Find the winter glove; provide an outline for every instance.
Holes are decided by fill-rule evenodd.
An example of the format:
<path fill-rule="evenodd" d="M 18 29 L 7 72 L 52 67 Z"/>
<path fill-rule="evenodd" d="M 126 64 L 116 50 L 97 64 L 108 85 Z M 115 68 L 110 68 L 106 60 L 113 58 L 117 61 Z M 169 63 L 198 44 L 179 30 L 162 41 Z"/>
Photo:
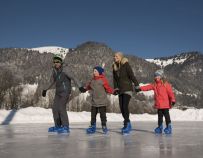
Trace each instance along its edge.
<path fill-rule="evenodd" d="M 119 95 L 120 93 L 119 89 L 115 89 L 113 93 L 113 95 Z"/>
<path fill-rule="evenodd" d="M 173 102 L 172 100 L 171 105 L 174 106 L 175 104 L 174 100 Z"/>
<path fill-rule="evenodd" d="M 42 96 L 45 97 L 46 97 L 46 94 L 47 90 L 43 90 L 42 92 Z"/>
<path fill-rule="evenodd" d="M 140 87 L 138 86 L 135 87 L 135 92 L 137 93 L 141 91 Z"/>
<path fill-rule="evenodd" d="M 81 93 L 85 93 L 87 91 L 84 87 L 80 87 L 79 89 Z"/>

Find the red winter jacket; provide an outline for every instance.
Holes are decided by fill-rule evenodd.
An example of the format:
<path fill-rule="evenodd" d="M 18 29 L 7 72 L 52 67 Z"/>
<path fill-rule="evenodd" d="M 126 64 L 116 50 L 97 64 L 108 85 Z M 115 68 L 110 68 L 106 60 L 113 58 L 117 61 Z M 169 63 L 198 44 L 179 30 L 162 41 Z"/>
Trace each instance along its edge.
<path fill-rule="evenodd" d="M 139 88 L 143 91 L 147 91 L 152 90 L 154 91 L 154 97 L 155 103 L 154 107 L 157 109 L 167 109 L 171 108 L 171 103 L 174 102 L 175 102 L 175 97 L 171 86 L 168 82 L 164 83 L 161 80 L 160 82 L 152 84 L 146 85 L 147 86 L 142 86 Z"/>

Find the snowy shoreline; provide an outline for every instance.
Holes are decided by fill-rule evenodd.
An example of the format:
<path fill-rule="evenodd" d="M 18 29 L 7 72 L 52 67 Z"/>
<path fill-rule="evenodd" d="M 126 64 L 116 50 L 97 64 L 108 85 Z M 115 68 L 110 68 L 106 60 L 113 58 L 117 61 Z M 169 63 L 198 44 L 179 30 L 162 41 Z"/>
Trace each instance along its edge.
<path fill-rule="evenodd" d="M 28 123 L 53 123 L 52 113 L 51 109 L 46 109 L 38 107 L 27 107 L 29 108 L 20 109 L 16 111 L 6 110 L 0 110 L 0 124 L 7 123 L 11 124 Z M 171 120 L 174 121 L 203 121 L 203 109 L 188 109 L 184 111 L 177 109 L 172 109 L 170 110 Z M 68 114 L 70 123 L 73 122 L 90 122 L 90 112 L 72 112 L 68 111 Z M 153 115 L 145 113 L 146 114 L 131 114 L 130 117 L 131 121 L 157 121 L 157 115 Z M 122 122 L 123 120 L 121 114 L 113 113 L 107 113 L 107 118 L 108 122 Z M 100 117 L 98 113 L 97 118 L 98 122 L 100 122 Z"/>

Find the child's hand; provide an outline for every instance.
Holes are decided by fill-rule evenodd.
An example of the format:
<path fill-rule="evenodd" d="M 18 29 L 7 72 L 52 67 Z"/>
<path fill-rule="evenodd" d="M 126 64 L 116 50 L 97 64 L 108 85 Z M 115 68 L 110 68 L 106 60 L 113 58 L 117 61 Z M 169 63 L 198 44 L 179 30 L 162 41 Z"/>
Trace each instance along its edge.
<path fill-rule="evenodd" d="M 174 100 L 173 102 L 172 100 L 171 105 L 174 106 L 175 104 Z"/>
<path fill-rule="evenodd" d="M 140 87 L 138 86 L 135 87 L 135 92 L 137 93 L 141 91 Z"/>

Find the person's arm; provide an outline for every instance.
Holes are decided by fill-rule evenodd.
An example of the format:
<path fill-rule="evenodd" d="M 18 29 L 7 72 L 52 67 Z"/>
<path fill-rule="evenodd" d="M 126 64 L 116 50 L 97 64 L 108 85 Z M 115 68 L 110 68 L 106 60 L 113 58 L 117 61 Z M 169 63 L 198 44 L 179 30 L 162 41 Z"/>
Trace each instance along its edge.
<path fill-rule="evenodd" d="M 172 87 L 168 82 L 166 85 L 166 87 L 167 91 L 170 103 L 171 104 L 175 104 L 176 100 L 175 101 L 175 96 L 173 92 Z"/>
<path fill-rule="evenodd" d="M 102 78 L 104 89 L 105 89 L 107 93 L 113 94 L 114 92 L 114 91 L 110 86 L 107 79 L 106 78 Z"/>
<path fill-rule="evenodd" d="M 140 86 L 141 91 L 147 91 L 154 90 L 154 85 L 152 84 L 148 84 L 150 85 Z"/>
<path fill-rule="evenodd" d="M 48 84 L 44 86 L 44 90 L 46 90 L 46 91 L 50 89 L 51 89 L 55 88 L 52 86 L 55 85 L 55 81 L 53 77 L 53 72 L 51 76 L 50 75 L 49 83 Z"/>
<path fill-rule="evenodd" d="M 139 86 L 139 84 L 135 76 L 134 75 L 134 74 L 131 67 L 128 62 L 124 64 L 126 64 L 126 70 L 128 75 L 130 79 L 134 84 L 135 86 Z"/>
<path fill-rule="evenodd" d="M 64 70 L 65 75 L 69 78 L 74 81 L 75 85 L 79 88 L 82 87 L 81 81 L 80 83 L 79 80 L 74 77 L 72 72 L 68 71 L 69 70 Z"/>
<path fill-rule="evenodd" d="M 45 97 L 46 97 L 47 90 L 51 89 L 55 83 L 55 81 L 53 77 L 53 73 L 50 78 L 50 80 L 49 85 L 44 86 L 44 89 L 42 91 L 42 96 Z"/>
<path fill-rule="evenodd" d="M 116 73 L 113 69 L 113 79 L 114 89 L 118 89 L 118 82 L 116 78 Z"/>

